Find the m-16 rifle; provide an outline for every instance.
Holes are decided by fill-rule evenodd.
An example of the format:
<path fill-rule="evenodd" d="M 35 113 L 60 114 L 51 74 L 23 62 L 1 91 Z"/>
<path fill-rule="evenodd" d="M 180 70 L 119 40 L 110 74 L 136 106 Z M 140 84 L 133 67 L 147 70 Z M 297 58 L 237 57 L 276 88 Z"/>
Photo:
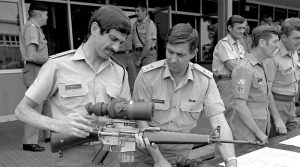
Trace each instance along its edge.
<path fill-rule="evenodd" d="M 121 162 L 132 162 L 134 159 L 134 153 L 136 144 L 135 141 L 135 134 L 136 134 L 149 139 L 150 143 L 163 144 L 200 144 L 223 143 L 255 144 L 259 144 L 257 142 L 236 140 L 224 140 L 220 139 L 220 127 L 216 128 L 210 135 L 194 134 L 163 131 L 154 128 L 144 129 L 136 128 L 136 122 L 130 120 L 143 120 L 150 121 L 153 114 L 153 102 L 135 102 L 113 101 L 107 104 L 101 102 L 94 105 L 90 103 L 86 105 L 86 109 L 90 115 L 94 114 L 97 116 L 109 116 L 111 119 L 103 126 L 99 127 L 95 127 L 88 137 L 82 138 L 53 132 L 51 135 L 51 151 L 54 153 L 59 152 L 61 157 L 63 154 L 63 150 L 77 146 L 85 143 L 102 144 L 102 148 L 94 158 L 93 161 L 96 164 L 102 164 L 109 151 L 116 151 L 121 152 L 121 158 Z M 122 124 L 122 127 L 117 127 L 116 124 Z M 120 118 L 128 120 L 115 120 Z M 218 135 L 213 135 L 216 131 Z"/>

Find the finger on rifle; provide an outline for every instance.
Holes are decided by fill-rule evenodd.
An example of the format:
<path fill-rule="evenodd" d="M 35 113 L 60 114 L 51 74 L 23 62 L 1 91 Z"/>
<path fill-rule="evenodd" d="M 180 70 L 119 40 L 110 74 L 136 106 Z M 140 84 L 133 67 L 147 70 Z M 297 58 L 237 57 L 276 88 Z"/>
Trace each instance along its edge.
<path fill-rule="evenodd" d="M 147 149 L 149 146 L 151 146 L 150 142 L 148 138 L 144 138 L 144 141 Z"/>
<path fill-rule="evenodd" d="M 137 134 L 135 134 L 135 135 L 137 146 L 143 148 L 141 149 L 145 149 L 145 144 L 141 136 Z"/>
<path fill-rule="evenodd" d="M 76 122 L 74 121 L 73 123 L 74 127 L 80 130 L 84 131 L 88 133 L 89 132 L 93 132 L 93 128 L 81 123 L 82 122 Z"/>
<path fill-rule="evenodd" d="M 78 137 L 85 138 L 90 135 L 89 134 L 89 133 L 85 131 L 75 128 L 72 128 L 71 130 L 71 134 Z"/>
<path fill-rule="evenodd" d="M 72 119 L 77 122 L 81 122 L 89 125 L 91 124 L 91 121 L 85 118 L 79 114 L 75 115 L 72 115 Z"/>

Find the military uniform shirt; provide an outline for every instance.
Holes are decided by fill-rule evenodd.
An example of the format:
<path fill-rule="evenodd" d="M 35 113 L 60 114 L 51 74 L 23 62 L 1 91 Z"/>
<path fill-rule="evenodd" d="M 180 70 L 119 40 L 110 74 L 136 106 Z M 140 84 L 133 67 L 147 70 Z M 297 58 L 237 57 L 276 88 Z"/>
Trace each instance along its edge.
<path fill-rule="evenodd" d="M 269 91 L 266 77 L 263 66 L 257 61 L 253 55 L 247 53 L 247 58 L 241 61 L 239 65 L 234 68 L 232 75 L 233 95 L 235 99 L 242 99 L 247 100 L 248 107 L 252 113 L 253 117 L 257 119 L 267 119 L 267 113 L 266 109 L 268 106 Z M 253 111 L 258 108 L 261 111 Z"/>
<path fill-rule="evenodd" d="M 71 113 L 78 113 L 82 115 L 87 115 L 87 111 L 85 109 L 85 104 L 90 103 L 102 102 L 109 103 L 114 98 L 124 98 L 130 101 L 130 93 L 127 72 L 120 65 L 109 59 L 102 62 L 98 70 L 99 71 L 94 71 L 92 67 L 86 63 L 82 47 L 81 45 L 75 52 L 62 54 L 63 56 L 51 59 L 43 66 L 38 76 L 32 85 L 27 91 L 25 95 L 40 105 L 44 100 L 48 99 L 54 118 L 60 118 Z"/>
<path fill-rule="evenodd" d="M 48 59 L 48 51 L 47 42 L 45 36 L 42 31 L 42 30 L 34 20 L 30 19 L 24 26 L 24 28 L 21 33 L 20 36 L 20 50 L 22 55 L 22 59 L 25 60 L 32 60 L 36 58 L 34 57 L 29 57 L 32 55 L 27 55 L 26 51 L 26 47 L 31 44 L 36 44 L 37 46 L 37 53 L 41 58 L 42 59 Z"/>
<path fill-rule="evenodd" d="M 225 62 L 229 60 L 242 59 L 244 58 L 245 51 L 243 47 L 240 43 L 239 41 L 234 41 L 234 40 L 228 33 L 227 36 L 220 40 L 216 46 L 213 55 L 212 70 L 215 75 L 220 75 L 231 74 L 231 71 L 225 66 Z"/>
<path fill-rule="evenodd" d="M 270 75 L 271 80 L 269 81 L 272 81 L 272 92 L 279 94 L 285 95 L 294 96 L 298 93 L 298 82 L 300 78 L 300 64 L 298 55 L 296 51 L 294 52 L 288 52 L 282 42 L 280 42 L 280 49 L 272 59 L 268 59 L 263 63 L 265 63 L 267 68 L 268 68 L 268 75 Z"/>
<path fill-rule="evenodd" d="M 152 119 L 149 123 L 150 126 L 160 127 L 163 130 L 181 132 L 189 132 L 195 125 L 203 109 L 207 118 L 224 112 L 224 105 L 221 99 L 211 72 L 196 64 L 190 63 L 185 78 L 176 86 L 175 82 L 171 74 L 168 66 L 165 62 L 165 59 L 148 65 L 144 66 L 136 79 L 133 96 L 133 100 L 142 100 L 154 102 L 154 114 Z"/>
<path fill-rule="evenodd" d="M 143 47 L 148 39 L 154 39 L 154 40 L 151 46 L 152 47 L 156 46 L 157 32 L 156 26 L 155 26 L 154 22 L 147 17 L 140 23 L 137 21 L 134 23 L 133 28 L 133 40 L 135 48 Z M 137 33 L 138 33 L 141 40 L 141 41 L 139 39 Z M 143 44 L 141 43 L 142 40 Z"/>

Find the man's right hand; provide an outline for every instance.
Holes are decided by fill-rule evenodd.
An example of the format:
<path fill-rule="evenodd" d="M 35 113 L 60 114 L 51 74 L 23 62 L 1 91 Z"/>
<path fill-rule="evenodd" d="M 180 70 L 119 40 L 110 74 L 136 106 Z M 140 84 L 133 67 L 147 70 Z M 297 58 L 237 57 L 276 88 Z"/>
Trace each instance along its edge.
<path fill-rule="evenodd" d="M 54 128 L 53 127 L 54 131 L 61 133 L 75 136 L 84 138 L 90 135 L 88 133 L 93 131 L 92 127 L 88 126 L 91 124 L 91 121 L 90 121 L 79 114 L 77 113 L 72 113 L 70 114 L 69 114 L 63 118 L 58 120 L 57 121 Z"/>
<path fill-rule="evenodd" d="M 268 136 L 261 131 L 256 137 L 257 137 L 260 143 L 259 144 L 263 145 L 268 143 Z"/>

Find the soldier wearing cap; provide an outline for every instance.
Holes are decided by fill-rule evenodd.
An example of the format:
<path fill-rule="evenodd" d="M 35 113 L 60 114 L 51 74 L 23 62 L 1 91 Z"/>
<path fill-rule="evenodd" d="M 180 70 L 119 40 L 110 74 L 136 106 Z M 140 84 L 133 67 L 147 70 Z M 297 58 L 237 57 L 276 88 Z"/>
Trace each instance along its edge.
<path fill-rule="evenodd" d="M 135 57 L 135 62 L 138 72 L 142 66 L 149 64 L 156 61 L 157 59 L 156 45 L 157 35 L 157 31 L 156 27 L 154 23 L 147 15 L 147 8 L 145 4 L 143 3 L 138 3 L 136 7 L 136 11 L 137 19 L 133 26 L 133 45 Z"/>
<path fill-rule="evenodd" d="M 170 29 L 166 38 L 166 59 L 152 63 L 143 67 L 136 78 L 133 95 L 133 99 L 137 101 L 141 100 L 154 102 L 154 111 L 152 119 L 149 123 L 141 121 L 140 128 L 158 127 L 162 130 L 168 131 L 189 133 L 196 125 L 197 121 L 201 114 L 204 114 L 210 121 L 212 128 L 216 128 L 218 125 L 221 126 L 221 138 L 230 140 L 232 137 L 231 131 L 223 113 L 224 109 L 224 105 L 219 94 L 216 84 L 213 78 L 213 74 L 209 71 L 197 64 L 189 63 L 197 53 L 197 49 L 199 37 L 197 31 L 188 24 L 177 24 Z M 135 165 L 139 167 L 157 166 L 170 166 L 176 164 L 177 160 L 187 156 L 192 147 L 191 145 L 162 144 L 152 147 L 145 139 L 145 143 L 141 138 L 137 141 L 140 148 L 136 152 Z M 233 144 L 220 144 L 219 147 L 227 167 L 231 167 L 236 166 L 236 161 Z M 142 149 L 146 146 L 146 150 Z"/>
<path fill-rule="evenodd" d="M 28 88 L 32 84 L 36 77 L 41 67 L 48 59 L 48 51 L 47 42 L 43 33 L 41 27 L 47 24 L 48 14 L 47 10 L 48 10 L 47 6 L 41 3 L 37 2 L 32 2 L 29 8 L 29 19 L 22 30 L 20 36 L 20 49 L 22 58 L 25 62 L 25 66 L 23 70 L 23 77 L 24 85 Z M 39 146 L 38 144 L 39 133 L 39 129 L 36 128 L 29 125 L 25 124 L 24 129 L 23 150 L 34 151 L 43 151 L 44 147 Z M 38 111 L 42 112 L 43 104 L 37 107 Z"/>
<path fill-rule="evenodd" d="M 217 78 L 217 85 L 222 99 L 224 103 L 226 109 L 225 114 L 227 121 L 229 121 L 233 111 L 233 99 L 231 79 L 231 74 L 233 69 L 240 61 L 240 60 L 244 58 L 245 51 L 242 45 L 240 44 L 239 39 L 242 39 L 244 31 L 246 26 L 246 22 L 244 18 L 238 15 L 232 15 L 227 22 L 227 28 L 228 34 L 224 38 L 219 41 L 214 50 L 213 55 L 212 69 Z"/>
<path fill-rule="evenodd" d="M 108 5 L 102 7 L 94 12 L 89 22 L 89 36 L 87 42 L 82 44 L 76 51 L 69 51 L 52 56 L 50 60 L 43 66 L 34 82 L 26 92 L 24 97 L 16 108 L 15 115 L 22 121 L 42 129 L 48 129 L 52 131 L 84 138 L 90 135 L 88 133 L 93 131 L 91 121 L 95 124 L 101 123 L 101 120 L 105 121 L 105 117 L 90 116 L 86 118 L 88 114 L 85 108 L 85 104 L 100 102 L 109 103 L 115 98 L 123 98 L 129 100 L 131 97 L 129 88 L 127 71 L 115 60 L 113 56 L 118 50 L 121 42 L 125 41 L 126 37 L 130 34 L 131 26 L 129 19 L 121 9 L 115 6 Z M 55 158 L 55 166 L 86 167 L 93 167 L 97 166 L 91 162 L 97 151 L 96 146 L 87 143 L 68 149 L 62 150 L 63 156 Z M 52 112 L 53 118 L 47 117 L 42 115 L 35 110 L 36 106 L 44 102 L 47 98 Z M 107 167 L 111 166 L 114 167 L 119 165 L 118 153 L 111 153 L 104 162 L 103 166 Z"/>
<path fill-rule="evenodd" d="M 268 142 L 268 136 L 270 129 L 270 117 L 269 108 L 273 118 L 277 118 L 279 117 L 278 113 L 274 112 L 276 107 L 270 90 L 269 79 L 266 73 L 265 68 L 262 63 L 266 58 L 271 58 L 279 47 L 279 43 L 278 32 L 276 28 L 272 26 L 259 26 L 253 30 L 253 47 L 250 53 L 246 55 L 246 59 L 244 59 L 236 66 L 232 72 L 232 79 L 234 103 L 234 111 L 230 121 L 232 131 L 234 138 L 239 140 L 254 141 L 264 144 Z M 235 149 L 243 149 L 243 146 L 239 145 Z"/>
<path fill-rule="evenodd" d="M 271 77 L 272 84 L 272 88 L 271 88 L 277 109 L 280 115 L 281 119 L 275 120 L 271 120 L 273 125 L 271 129 L 270 137 L 278 136 L 276 135 L 280 134 L 284 134 L 288 131 L 290 131 L 293 129 L 298 128 L 298 122 L 296 116 L 295 97 L 298 93 L 298 83 L 300 79 L 300 63 L 297 51 L 300 45 L 300 18 L 287 18 L 283 23 L 281 28 L 281 32 L 280 47 L 274 58 L 265 61 L 266 67 L 268 67 L 269 76 Z"/>

